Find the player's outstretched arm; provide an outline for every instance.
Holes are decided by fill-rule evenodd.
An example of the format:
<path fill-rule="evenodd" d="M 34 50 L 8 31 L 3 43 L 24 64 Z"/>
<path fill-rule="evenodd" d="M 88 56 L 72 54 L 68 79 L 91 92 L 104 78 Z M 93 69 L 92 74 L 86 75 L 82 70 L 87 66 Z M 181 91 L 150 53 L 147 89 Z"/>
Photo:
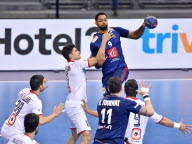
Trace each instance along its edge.
<path fill-rule="evenodd" d="M 159 123 L 159 124 L 169 127 L 171 127 L 179 129 L 181 132 L 182 130 L 184 134 L 190 133 L 189 129 L 190 130 L 192 130 L 191 126 L 192 128 L 192 125 L 186 125 L 181 122 L 183 121 L 181 121 L 178 123 L 172 121 L 165 117 L 163 117 L 163 118 Z"/>
<path fill-rule="evenodd" d="M 145 28 L 145 21 L 147 17 L 145 17 L 144 20 L 143 24 L 136 30 L 134 31 L 129 31 L 128 38 L 133 39 L 138 39 L 143 35 Z"/>
<path fill-rule="evenodd" d="M 137 94 L 138 92 L 141 96 L 142 95 L 143 98 L 145 103 L 145 107 L 144 105 L 140 110 L 139 114 L 146 116 L 150 116 L 149 117 L 153 115 L 154 114 L 154 110 L 152 104 L 148 95 L 149 93 L 149 89 L 151 85 L 150 85 L 146 82 L 142 81 L 144 82 L 140 83 L 141 91 L 138 91 L 137 89 Z"/>
<path fill-rule="evenodd" d="M 64 107 L 65 107 L 63 103 L 60 104 L 56 107 L 55 105 L 54 110 L 54 111 L 51 115 L 47 116 L 43 116 L 41 115 L 39 116 L 40 120 L 39 121 L 39 125 L 42 125 L 47 123 L 51 121 L 56 117 L 61 114 Z"/>
<path fill-rule="evenodd" d="M 87 113 L 93 116 L 98 117 L 98 112 L 96 111 L 90 110 L 87 106 L 86 102 L 83 98 L 82 100 L 83 104 L 81 105 L 86 113 Z"/>

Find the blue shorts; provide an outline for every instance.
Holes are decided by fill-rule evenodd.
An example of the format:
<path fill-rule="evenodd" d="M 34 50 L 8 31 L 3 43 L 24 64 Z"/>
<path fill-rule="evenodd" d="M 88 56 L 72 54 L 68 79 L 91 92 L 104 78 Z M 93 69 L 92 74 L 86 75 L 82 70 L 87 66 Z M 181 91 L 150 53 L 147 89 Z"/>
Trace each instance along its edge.
<path fill-rule="evenodd" d="M 114 76 L 120 77 L 122 82 L 122 83 L 127 80 L 129 74 L 128 67 L 121 67 L 123 68 L 119 68 L 117 69 L 113 72 L 107 74 L 102 77 L 103 91 L 103 95 L 106 96 L 106 95 L 110 95 L 110 94 L 107 87 L 108 87 L 108 82 L 109 78 L 113 77 Z"/>

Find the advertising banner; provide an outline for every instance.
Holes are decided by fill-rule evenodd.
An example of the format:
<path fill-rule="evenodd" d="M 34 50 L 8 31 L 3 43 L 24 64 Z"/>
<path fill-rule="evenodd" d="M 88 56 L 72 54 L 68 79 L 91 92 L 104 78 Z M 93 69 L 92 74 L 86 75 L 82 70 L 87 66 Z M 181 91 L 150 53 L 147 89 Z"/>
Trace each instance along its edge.
<path fill-rule="evenodd" d="M 90 50 L 90 42 L 92 41 L 93 35 L 97 30 L 94 19 L 42 19 L 0 19 L 0 70 L 63 70 L 67 62 L 60 53 L 64 45 L 68 43 L 74 43 L 81 53 L 82 58 L 86 59 L 91 55 Z M 192 32 L 191 27 L 192 23 L 192 19 L 158 19 L 158 26 L 154 29 L 150 29 L 146 28 L 144 34 L 140 39 L 136 40 L 121 38 L 121 43 L 126 62 L 128 65 L 129 69 L 169 69 L 188 68 L 192 68 Z M 109 27 L 114 27 L 118 26 L 133 31 L 139 28 L 143 22 L 143 19 L 108 19 Z"/>

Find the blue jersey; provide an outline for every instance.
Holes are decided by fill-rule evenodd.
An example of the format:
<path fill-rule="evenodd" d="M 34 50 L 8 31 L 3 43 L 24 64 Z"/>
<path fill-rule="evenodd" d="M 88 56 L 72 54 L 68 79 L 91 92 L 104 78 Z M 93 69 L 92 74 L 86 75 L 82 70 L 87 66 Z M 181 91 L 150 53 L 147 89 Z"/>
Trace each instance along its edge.
<path fill-rule="evenodd" d="M 104 98 L 100 100 L 97 106 L 97 108 L 99 119 L 99 125 L 95 135 L 95 140 L 98 140 L 102 142 L 113 144 L 123 144 L 126 128 L 127 128 L 128 120 L 130 112 L 137 113 L 139 113 L 139 111 L 141 107 L 141 105 L 138 105 L 135 101 L 131 101 L 127 99 L 118 96 L 112 95 L 109 96 Z"/>
<path fill-rule="evenodd" d="M 108 57 L 102 66 L 102 68 L 103 76 L 104 76 L 109 73 L 114 71 L 119 68 L 125 67 L 127 66 L 125 62 L 121 45 L 120 37 L 124 37 L 127 38 L 129 31 L 123 28 L 119 27 L 114 27 L 109 29 L 111 31 L 115 37 L 110 39 L 107 43 L 106 46 L 106 50 L 105 55 Z M 91 55 L 95 57 L 96 56 L 101 44 L 102 40 L 102 36 L 103 34 L 96 33 L 90 45 L 91 53 Z"/>

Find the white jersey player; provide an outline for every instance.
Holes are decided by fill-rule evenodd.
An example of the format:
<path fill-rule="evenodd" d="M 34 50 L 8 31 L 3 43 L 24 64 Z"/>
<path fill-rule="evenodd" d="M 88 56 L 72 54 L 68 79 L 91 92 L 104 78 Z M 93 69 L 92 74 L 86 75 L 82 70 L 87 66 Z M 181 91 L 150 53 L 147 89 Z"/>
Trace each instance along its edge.
<path fill-rule="evenodd" d="M 11 138 L 8 143 L 9 144 L 37 144 L 37 142 L 28 135 L 24 133 L 25 134 L 20 134 Z"/>
<path fill-rule="evenodd" d="M 15 107 L 12 113 L 8 119 L 5 122 L 2 128 L 1 133 L 4 138 L 8 140 L 13 136 L 24 133 L 24 118 L 26 114 L 31 113 L 35 113 L 39 115 L 42 115 L 42 103 L 40 99 L 38 98 L 37 94 L 33 93 L 29 88 L 25 88 L 19 92 L 19 97 L 15 105 Z"/>
<path fill-rule="evenodd" d="M 130 140 L 135 144 L 142 144 L 142 142 L 145 131 L 147 125 L 148 119 L 150 119 L 157 123 L 159 123 L 163 118 L 162 116 L 156 113 L 154 113 L 151 117 L 147 117 L 139 114 L 135 114 L 131 112 L 129 118 L 128 125 L 126 131 L 125 137 L 126 137 Z M 131 97 L 128 97 L 126 98 L 132 101 L 134 101 L 138 104 L 142 106 L 146 105 L 145 104 L 144 102 L 139 99 Z"/>
<path fill-rule="evenodd" d="M 64 104 L 60 104 L 58 107 L 54 108 L 54 112 L 50 115 L 45 117 L 43 116 L 42 115 L 42 103 L 38 96 L 40 93 L 42 91 L 48 87 L 44 84 L 49 80 L 44 78 L 42 75 L 35 75 L 31 77 L 30 82 L 31 89 L 27 88 L 25 88 L 19 92 L 18 96 L 19 96 L 17 101 L 16 102 L 15 107 L 12 113 L 9 117 L 4 123 L 1 130 L 1 134 L 5 142 L 4 143 L 6 144 L 9 140 L 12 137 L 18 134 L 20 134 L 24 133 L 24 123 L 23 125 L 25 115 L 29 113 L 34 113 L 40 116 L 40 120 L 39 124 L 42 125 L 51 121 L 52 120 L 61 113 L 63 108 L 64 108 Z"/>
<path fill-rule="evenodd" d="M 172 121 L 167 118 L 160 115 L 155 112 L 154 113 L 151 117 L 148 117 L 137 114 L 130 113 L 130 115 L 127 128 L 126 131 L 125 137 L 126 137 L 130 140 L 135 144 L 142 144 L 142 142 L 145 131 L 147 125 L 148 119 L 150 119 L 155 122 L 162 125 L 169 127 L 177 128 L 185 133 L 191 133 L 187 130 L 191 130 L 190 125 L 186 125 L 182 123 L 183 122 L 177 123 Z M 144 106 L 145 104 L 140 99 L 136 98 L 137 93 L 139 92 L 138 90 L 138 86 L 137 81 L 133 79 L 128 79 L 130 80 L 127 80 L 124 86 L 124 89 L 126 94 L 126 98 L 130 100 L 134 101 L 139 105 L 140 105 Z M 147 89 L 141 88 L 141 92 L 149 92 L 149 89 Z M 149 96 L 147 95 L 143 97 L 146 99 L 149 99 Z"/>
<path fill-rule="evenodd" d="M 70 128 L 72 134 L 67 143 L 72 144 L 76 143 L 77 139 L 81 135 L 82 139 L 82 143 L 90 143 L 91 137 L 90 129 L 91 131 L 91 129 L 86 117 L 85 113 L 81 105 L 83 104 L 81 99 L 85 99 L 87 102 L 86 89 L 86 77 L 85 68 L 87 68 L 93 66 L 97 63 L 100 62 L 100 64 L 104 62 L 106 59 L 104 54 L 102 54 L 96 58 L 90 58 L 87 60 L 81 60 L 80 52 L 77 49 L 74 44 L 68 44 L 63 48 L 62 53 L 64 57 L 68 62 L 68 64 L 65 69 L 67 82 L 68 82 L 68 85 L 67 85 L 69 93 L 66 99 L 65 106 Z M 107 40 L 112 36 L 108 33 L 107 33 L 104 38 L 106 39 L 104 44 L 103 42 L 104 47 L 105 47 Z"/>

